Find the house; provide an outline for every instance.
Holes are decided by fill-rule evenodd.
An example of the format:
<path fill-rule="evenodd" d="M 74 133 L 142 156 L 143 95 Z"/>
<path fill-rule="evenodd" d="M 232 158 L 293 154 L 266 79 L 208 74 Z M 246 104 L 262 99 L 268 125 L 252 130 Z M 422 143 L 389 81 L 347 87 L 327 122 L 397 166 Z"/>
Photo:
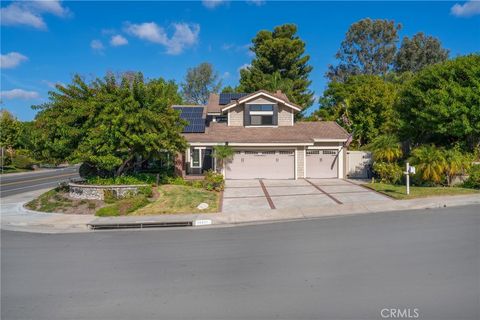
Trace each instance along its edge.
<path fill-rule="evenodd" d="M 215 170 L 223 173 L 226 179 L 258 179 L 343 178 L 345 174 L 345 153 L 344 146 L 349 134 L 335 122 L 328 121 L 306 122 L 295 122 L 295 113 L 302 111 L 301 107 L 289 101 L 288 97 L 280 91 L 273 93 L 262 90 L 250 94 L 232 93 L 211 94 L 207 106 L 173 106 L 189 124 L 184 130 L 184 135 L 190 147 L 176 158 L 176 173 L 182 176 L 199 175 L 208 170 Z M 217 145 L 229 145 L 236 151 L 233 158 L 226 162 L 224 168 L 219 167 L 221 162 L 215 160 L 213 147 Z"/>

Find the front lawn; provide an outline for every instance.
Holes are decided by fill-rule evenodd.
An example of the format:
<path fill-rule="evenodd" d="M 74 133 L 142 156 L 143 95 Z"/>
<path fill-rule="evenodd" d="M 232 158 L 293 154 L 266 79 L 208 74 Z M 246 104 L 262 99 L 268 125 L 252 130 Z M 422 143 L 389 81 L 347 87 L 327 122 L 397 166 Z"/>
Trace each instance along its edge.
<path fill-rule="evenodd" d="M 44 193 L 37 198 L 27 203 L 25 207 L 31 210 L 46 212 L 51 212 L 73 214 L 94 214 L 96 210 L 104 205 L 103 201 L 97 200 L 93 200 L 73 199 L 69 197 L 67 188 L 58 187 Z"/>
<path fill-rule="evenodd" d="M 410 186 L 410 195 L 406 194 L 406 185 L 396 185 L 381 183 L 370 183 L 365 185 L 367 187 L 379 192 L 383 193 L 396 199 L 408 199 L 435 196 L 463 195 L 466 194 L 480 194 L 479 190 L 470 189 L 458 187 L 426 187 Z"/>
<path fill-rule="evenodd" d="M 220 202 L 219 192 L 205 190 L 201 188 L 197 188 L 189 186 L 179 185 L 163 185 L 158 188 L 159 196 L 154 202 L 132 213 L 135 215 L 161 214 L 170 213 L 188 213 L 211 212 L 217 212 L 219 207 L 219 200 Z M 201 203 L 206 203 L 210 206 L 204 210 L 200 210 L 196 207 Z"/>

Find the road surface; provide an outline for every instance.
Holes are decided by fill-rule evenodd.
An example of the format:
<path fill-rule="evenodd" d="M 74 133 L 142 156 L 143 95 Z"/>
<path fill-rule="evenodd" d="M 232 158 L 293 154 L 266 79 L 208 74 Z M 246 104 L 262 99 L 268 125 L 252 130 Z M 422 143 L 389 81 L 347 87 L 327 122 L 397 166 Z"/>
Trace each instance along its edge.
<path fill-rule="evenodd" d="M 73 166 L 69 167 L 56 169 L 46 169 L 36 172 L 16 174 L 5 174 L 0 176 L 0 197 L 5 197 L 21 193 L 42 189 L 56 187 L 59 182 L 66 181 L 75 178 L 79 178 L 78 171 L 78 166 Z"/>
<path fill-rule="evenodd" d="M 1 308 L 2 319 L 226 319 L 382 319 L 392 309 L 409 310 L 410 317 L 418 314 L 418 319 L 479 319 L 480 261 L 479 252 L 480 206 L 383 213 L 307 221 L 200 230 L 178 229 L 123 231 L 99 231 L 83 234 L 33 234 L 2 231 Z"/>

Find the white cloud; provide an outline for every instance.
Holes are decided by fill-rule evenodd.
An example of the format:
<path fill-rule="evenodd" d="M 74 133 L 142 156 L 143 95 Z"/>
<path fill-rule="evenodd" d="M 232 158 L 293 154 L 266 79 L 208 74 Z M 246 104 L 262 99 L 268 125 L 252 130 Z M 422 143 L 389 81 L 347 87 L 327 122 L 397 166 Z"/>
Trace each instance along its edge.
<path fill-rule="evenodd" d="M 458 3 L 451 7 L 451 14 L 458 17 L 468 17 L 480 14 L 480 1 L 474 0 L 470 0 L 462 5 Z"/>
<path fill-rule="evenodd" d="M 222 74 L 222 79 L 226 79 L 230 77 L 232 75 L 227 71 Z"/>
<path fill-rule="evenodd" d="M 165 46 L 166 48 L 166 52 L 173 55 L 180 54 L 184 49 L 192 46 L 197 43 L 200 30 L 200 26 L 197 24 L 177 23 L 171 24 L 174 30 L 173 34 L 170 38 L 165 30 L 165 29 L 152 22 L 137 24 L 127 24 L 125 31 L 141 39 Z"/>
<path fill-rule="evenodd" d="M 27 60 L 29 59 L 25 56 L 17 52 L 11 52 L 7 54 L 1 54 L 0 59 L 0 67 L 1 69 L 14 68 L 20 64 L 22 62 Z"/>
<path fill-rule="evenodd" d="M 91 41 L 90 46 L 93 50 L 102 53 L 105 48 L 103 44 L 100 40 L 96 40 L 96 39 Z"/>
<path fill-rule="evenodd" d="M 113 46 L 120 46 L 128 44 L 128 40 L 124 37 L 121 35 L 115 35 L 111 37 L 110 44 Z"/>
<path fill-rule="evenodd" d="M 225 4 L 229 2 L 226 0 L 202 0 L 202 5 L 209 9 L 213 9 L 217 7 Z"/>
<path fill-rule="evenodd" d="M 248 0 L 246 1 L 249 5 L 250 4 L 258 6 L 262 6 L 265 5 L 266 1 L 267 0 Z"/>
<path fill-rule="evenodd" d="M 239 70 L 246 69 L 247 69 L 251 67 L 251 64 L 246 64 L 248 63 L 242 65 L 236 70 L 239 72 L 241 71 Z"/>
<path fill-rule="evenodd" d="M 60 82 L 53 82 L 46 80 L 42 80 L 41 82 L 45 84 L 49 87 L 53 89 L 55 89 L 57 84 L 62 86 L 65 87 L 66 85 L 64 83 Z"/>
<path fill-rule="evenodd" d="M 13 90 L 1 91 L 0 93 L 0 97 L 6 99 L 10 100 L 15 99 L 24 99 L 24 100 L 40 98 L 38 92 L 34 91 L 28 91 L 21 89 L 11 89 Z"/>
<path fill-rule="evenodd" d="M 59 17 L 65 17 L 69 15 L 70 11 L 66 8 L 62 6 L 59 0 L 50 0 L 46 1 L 15 1 L 0 9 L 1 21 L 1 25 L 24 25 L 33 27 L 39 29 L 46 29 L 47 27 L 43 17 L 44 14 L 52 14 Z"/>

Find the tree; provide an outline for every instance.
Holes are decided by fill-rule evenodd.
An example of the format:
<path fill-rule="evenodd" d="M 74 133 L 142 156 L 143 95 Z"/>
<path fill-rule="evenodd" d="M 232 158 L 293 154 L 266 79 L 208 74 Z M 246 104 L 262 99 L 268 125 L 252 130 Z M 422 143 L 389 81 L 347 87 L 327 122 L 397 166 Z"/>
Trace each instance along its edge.
<path fill-rule="evenodd" d="M 224 87 L 223 87 L 221 92 L 224 93 L 235 93 L 238 91 L 235 88 L 229 85 Z"/>
<path fill-rule="evenodd" d="M 0 112 L 0 146 L 6 148 L 16 148 L 18 144 L 18 137 L 20 132 L 21 126 L 21 122 L 16 119 L 8 110 L 2 109 Z"/>
<path fill-rule="evenodd" d="M 65 86 L 57 86 L 58 92 L 50 92 L 50 101 L 43 105 L 37 107 L 40 111 L 35 119 L 39 128 L 44 151 L 42 155 L 57 162 L 61 161 L 82 162 L 89 164 L 100 172 L 106 172 L 118 176 L 132 168 L 135 161 L 141 158 L 148 159 L 164 151 L 174 152 L 185 149 L 186 143 L 181 133 L 185 123 L 170 106 L 181 102 L 175 83 L 166 81 L 162 79 L 144 80 L 142 74 L 138 73 L 134 76 L 117 78 L 110 74 L 103 79 L 96 78 L 92 83 L 86 83 L 78 75 L 74 77 L 72 84 Z"/>
<path fill-rule="evenodd" d="M 182 93 L 184 98 L 188 103 L 197 104 L 207 104 L 210 93 L 218 93 L 222 85 L 217 72 L 215 72 L 213 66 L 209 63 L 204 62 L 193 68 L 189 68 L 185 77 L 185 81 L 182 85 Z"/>
<path fill-rule="evenodd" d="M 360 75 L 347 78 L 346 83 L 336 82 L 330 82 L 322 97 L 320 99 L 320 109 L 314 113 L 324 120 L 330 120 L 335 121 L 348 130 L 354 132 L 354 140 L 359 147 L 369 143 L 376 137 L 381 134 L 395 133 L 398 128 L 398 117 L 394 107 L 397 96 L 397 89 L 392 83 L 388 82 L 377 76 L 369 75 Z"/>
<path fill-rule="evenodd" d="M 216 145 L 218 146 L 214 146 L 214 157 L 219 160 L 220 160 L 220 167 L 223 168 L 225 162 L 233 157 L 235 152 L 234 152 L 233 148 L 227 145 Z"/>
<path fill-rule="evenodd" d="M 362 74 L 371 75 L 385 75 L 390 69 L 395 57 L 396 49 L 396 45 L 398 41 L 398 32 L 401 28 L 401 24 L 395 25 L 394 21 L 383 20 L 381 19 L 374 20 L 367 18 L 352 24 L 348 30 L 339 50 L 335 56 L 339 61 L 337 66 L 330 65 L 326 75 L 330 80 L 344 82 L 349 76 Z"/>
<path fill-rule="evenodd" d="M 403 140 L 411 140 L 414 144 L 431 143 L 438 145 L 451 146 L 458 143 L 465 149 L 472 151 L 480 147 L 480 55 L 473 54 L 426 67 L 418 72 L 405 86 L 400 95 L 398 106 L 399 114 L 402 124 L 400 133 Z"/>
<path fill-rule="evenodd" d="M 441 43 L 436 37 L 428 36 L 421 32 L 419 32 L 410 39 L 408 37 L 404 37 L 399 50 L 395 58 L 394 70 L 398 72 L 404 72 L 408 71 L 417 72 L 426 66 L 448 60 L 449 50 L 442 48 Z"/>
<path fill-rule="evenodd" d="M 376 161 L 385 161 L 390 163 L 402 157 L 402 152 L 400 143 L 397 136 L 392 134 L 384 134 L 386 135 L 381 135 L 373 139 L 373 141 L 366 147 L 373 152 L 375 162 Z"/>
<path fill-rule="evenodd" d="M 466 173 L 470 169 L 473 158 L 472 154 L 465 153 L 461 151 L 458 145 L 453 148 L 446 150 L 444 154 L 445 160 L 445 171 L 447 179 L 447 184 L 451 187 L 453 184 L 455 177 Z"/>
<path fill-rule="evenodd" d="M 293 102 L 305 108 L 311 106 L 313 102 L 313 93 L 308 88 L 312 82 L 309 79 L 309 75 L 313 68 L 308 63 L 310 56 L 305 54 L 305 43 L 296 35 L 297 31 L 296 25 L 292 24 L 285 24 L 274 28 L 274 31 L 263 30 L 258 33 L 252 41 L 253 45 L 250 49 L 255 55 L 249 67 L 240 70 L 240 83 L 238 91 L 249 93 L 262 89 L 274 92 L 281 89 L 289 98 Z"/>

